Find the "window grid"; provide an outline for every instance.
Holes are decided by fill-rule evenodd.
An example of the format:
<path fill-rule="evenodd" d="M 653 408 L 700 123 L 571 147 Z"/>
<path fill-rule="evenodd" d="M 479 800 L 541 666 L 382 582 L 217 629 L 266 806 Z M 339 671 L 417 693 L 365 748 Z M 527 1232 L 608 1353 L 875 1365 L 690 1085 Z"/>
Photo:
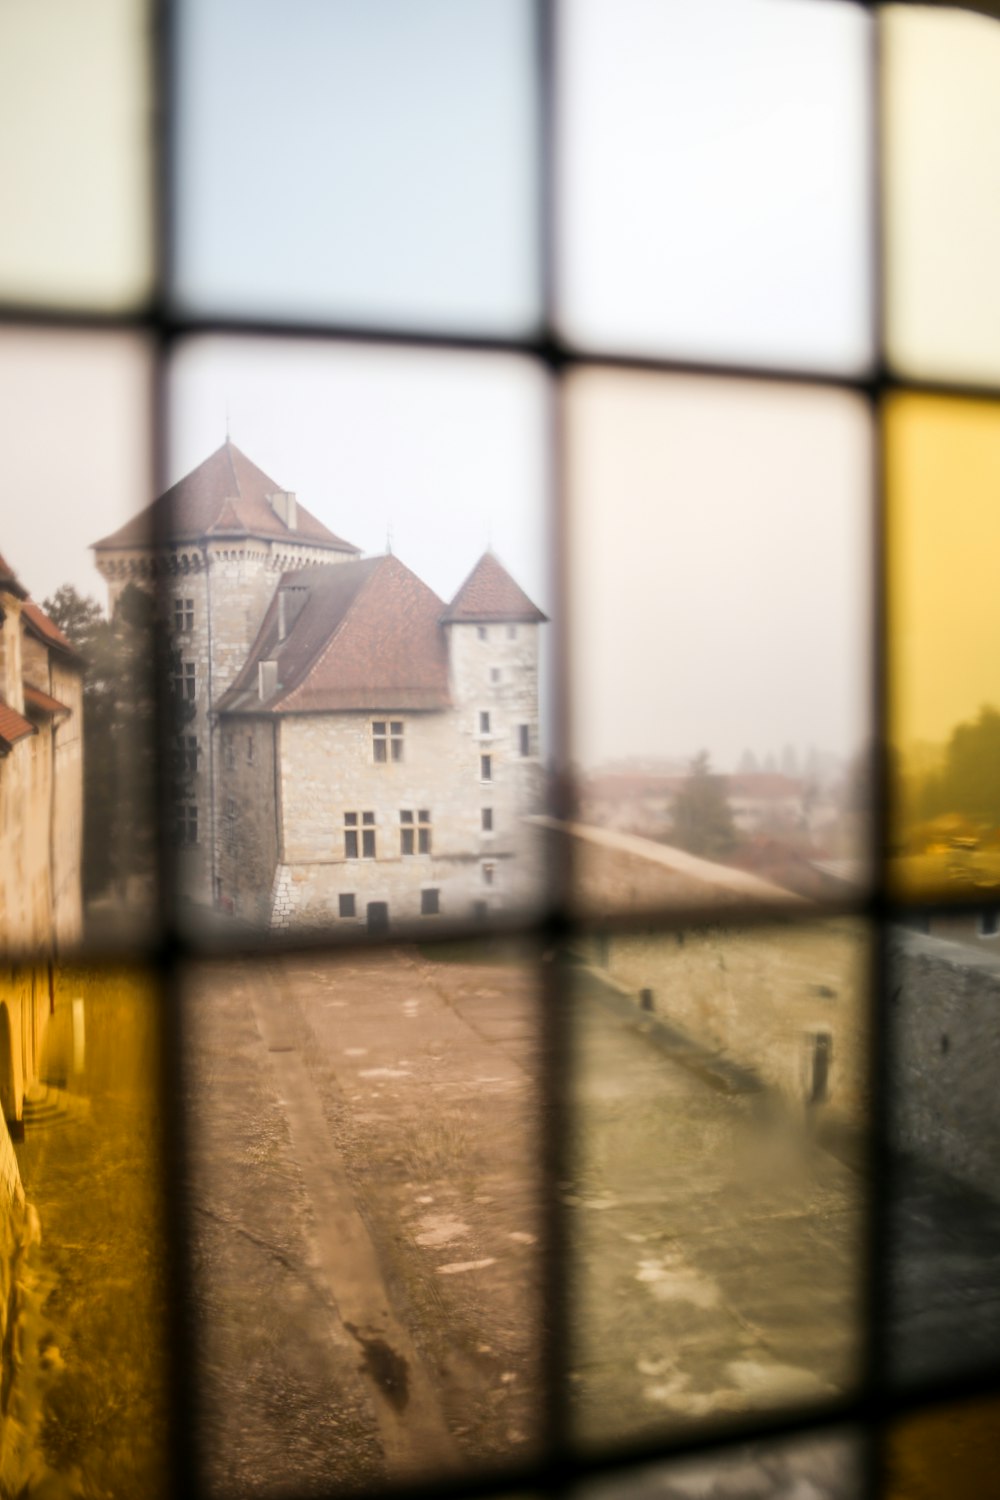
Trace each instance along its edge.
<path fill-rule="evenodd" d="M 887 923 L 899 912 L 888 894 L 885 859 L 889 829 L 886 693 L 884 486 L 878 416 L 886 395 L 897 390 L 998 399 L 1000 389 L 945 380 L 904 380 L 887 369 L 881 289 L 879 37 L 873 27 L 871 80 L 875 137 L 871 191 L 876 206 L 873 257 L 879 361 L 869 375 L 852 379 L 816 372 L 625 355 L 610 349 L 590 356 L 566 343 L 556 330 L 555 92 L 557 85 L 554 0 L 535 0 L 540 137 L 540 261 L 542 268 L 544 317 L 537 335 L 519 340 L 305 322 L 186 316 L 169 306 L 170 228 L 173 218 L 173 117 L 176 105 L 172 6 L 159 0 L 154 61 L 157 130 L 155 292 L 148 306 L 133 314 L 78 313 L 0 305 L 0 322 L 15 325 L 116 329 L 146 333 L 157 351 L 154 409 L 154 472 L 162 477 L 168 414 L 164 371 L 175 342 L 197 332 L 248 332 L 267 337 L 299 336 L 372 345 L 512 352 L 531 357 L 549 373 L 555 394 L 549 458 L 554 534 L 563 534 L 567 515 L 558 387 L 563 374 L 585 365 L 739 377 L 850 390 L 866 398 L 872 410 L 875 458 L 875 603 L 873 637 L 873 881 L 869 897 L 829 908 L 870 918 L 873 934 L 869 1067 L 872 1099 L 870 1182 L 883 1186 L 892 1171 L 887 1148 Z M 880 1494 L 884 1429 L 889 1420 L 923 1405 L 995 1388 L 999 1372 L 927 1383 L 909 1393 L 890 1388 L 886 1376 L 886 1192 L 873 1190 L 868 1204 L 867 1361 L 858 1391 L 805 1409 L 750 1418 L 727 1427 L 624 1445 L 612 1453 L 584 1456 L 569 1443 L 565 1360 L 568 1307 L 565 1298 L 566 1230 L 554 1193 L 547 1193 L 545 1278 L 548 1325 L 543 1352 L 547 1400 L 544 1452 L 538 1464 L 462 1476 L 461 1493 L 508 1495 L 522 1484 L 536 1493 L 563 1494 L 572 1479 L 611 1475 L 662 1456 L 713 1452 L 732 1441 L 817 1431 L 842 1422 L 856 1423 L 866 1444 L 870 1495 Z M 177 858 L 161 822 L 157 841 L 163 938 L 141 954 L 162 974 L 164 1076 L 172 1081 L 159 1102 L 165 1113 L 164 1177 L 170 1290 L 176 1306 L 189 1309 L 188 1207 L 183 1186 L 186 1125 L 181 1098 L 180 974 L 193 949 L 176 920 Z M 542 1148 L 545 1181 L 552 1184 L 565 1174 L 568 1131 L 567 1074 L 571 1059 L 570 1038 L 558 1003 L 564 997 L 557 964 L 542 965 L 546 1132 Z M 198 1470 L 193 1437 L 198 1412 L 196 1348 L 188 1317 L 182 1314 L 171 1322 L 170 1482 L 173 1494 L 206 1495 Z M 564 941 L 573 927 L 566 898 L 571 874 L 569 850 L 562 850 L 549 882 L 554 893 L 550 917 L 524 930 L 547 946 Z M 556 673 L 553 693 L 558 755 L 567 711 L 566 569 L 557 547 Z M 697 924 L 699 913 L 667 911 L 643 915 L 643 924 L 669 928 Z M 411 1486 L 386 1483 L 393 1493 L 442 1493 L 430 1472 Z M 171 744 L 169 704 L 158 699 L 159 745 Z M 197 808 L 184 808 L 184 843 L 197 838 Z M 160 756 L 162 807 L 169 807 L 169 757 Z M 550 810 L 556 817 L 569 814 L 568 789 L 555 792 Z M 973 904 L 956 901 L 951 910 L 975 914 Z M 746 923 L 767 922 L 767 915 L 751 911 Z M 193 662 L 190 681 L 176 684 L 193 698 Z M 609 926 L 629 927 L 625 913 Z"/>

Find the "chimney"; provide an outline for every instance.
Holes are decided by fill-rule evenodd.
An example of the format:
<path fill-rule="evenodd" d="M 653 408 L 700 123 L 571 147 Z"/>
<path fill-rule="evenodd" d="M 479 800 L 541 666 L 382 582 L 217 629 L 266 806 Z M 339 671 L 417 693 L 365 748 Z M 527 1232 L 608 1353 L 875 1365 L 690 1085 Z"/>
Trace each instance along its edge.
<path fill-rule="evenodd" d="M 258 662 L 258 687 L 260 700 L 264 702 L 275 693 L 278 687 L 278 662 L 272 658 Z"/>
<path fill-rule="evenodd" d="M 297 529 L 297 502 L 295 493 L 278 491 L 268 497 L 270 503 L 275 513 L 288 529 L 293 531 Z"/>
<path fill-rule="evenodd" d="M 284 590 L 279 588 L 277 601 L 278 615 L 278 638 L 279 642 L 283 642 L 287 635 L 287 625 L 286 596 Z"/>

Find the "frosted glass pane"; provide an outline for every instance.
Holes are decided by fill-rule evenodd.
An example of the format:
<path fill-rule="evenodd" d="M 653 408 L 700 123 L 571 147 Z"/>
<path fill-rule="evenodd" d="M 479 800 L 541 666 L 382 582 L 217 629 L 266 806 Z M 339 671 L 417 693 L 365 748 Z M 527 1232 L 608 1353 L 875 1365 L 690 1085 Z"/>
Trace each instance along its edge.
<path fill-rule="evenodd" d="M 850 1389 L 860 1372 L 865 1189 L 856 1167 L 864 1161 L 867 1109 L 866 1011 L 869 938 L 862 924 L 843 920 L 778 928 L 725 926 L 575 937 L 570 972 L 574 1045 L 570 1179 L 562 1184 L 570 1245 L 570 1384 L 572 1415 L 580 1443 L 611 1443 L 774 1406 L 819 1400 Z"/>
<path fill-rule="evenodd" d="M 867 412 L 859 399 L 839 392 L 687 377 L 593 373 L 576 376 L 569 382 L 569 538 L 572 671 L 571 752 L 576 778 L 579 895 L 591 909 L 663 905 L 821 898 L 863 881 L 867 815 L 864 793 L 868 717 L 870 586 L 870 433 Z"/>
<path fill-rule="evenodd" d="M 1000 378 L 1000 200 L 996 191 L 1000 170 L 1000 21 L 959 10 L 893 6 L 884 15 L 886 289 L 889 353 L 894 363 L 909 374 L 981 381 Z"/>
<path fill-rule="evenodd" d="M 198 811 L 177 869 L 191 917 L 210 930 L 319 930 L 333 940 L 402 930 L 428 937 L 445 924 L 497 922 L 539 908 L 546 893 L 539 834 L 530 817 L 545 810 L 550 733 L 546 705 L 549 597 L 545 472 L 546 385 L 537 367 L 524 359 L 281 340 L 204 339 L 184 344 L 171 367 L 171 486 L 154 510 L 175 540 L 171 607 L 192 717 L 181 733 L 196 738 L 183 800 Z M 111 556 L 131 539 L 132 523 L 107 545 Z"/>
<path fill-rule="evenodd" d="M 907 894 L 953 894 L 995 900 L 1000 893 L 1000 686 L 997 679 L 996 644 L 1000 636 L 1000 595 L 997 590 L 995 561 L 1000 543 L 1000 405 L 908 395 L 892 401 L 885 416 L 889 516 L 890 734 L 896 775 L 894 877 Z"/>
<path fill-rule="evenodd" d="M 468 944 L 333 957 L 321 954 L 260 964 L 204 964 L 184 971 L 185 1060 L 191 1103 L 193 1310 L 199 1333 L 202 1454 L 211 1493 L 258 1497 L 379 1491 L 386 1484 L 525 1460 L 538 1451 L 542 1411 L 540 972 L 534 952 L 510 945 Z"/>
<path fill-rule="evenodd" d="M 100 576 L 90 547 L 99 534 L 121 523 L 150 484 L 151 359 L 148 345 L 138 336 L 9 329 L 0 332 L 0 446 L 4 454 L 9 499 L 3 522 L 4 701 L 28 722 L 10 726 L 16 740 L 0 762 L 0 792 L 6 809 L 0 841 L 0 942 L 6 947 L 48 947 L 53 940 L 63 954 L 83 938 L 97 945 L 141 940 L 154 911 L 152 798 L 154 793 L 151 578 L 145 575 L 145 593 L 126 602 L 126 615 L 114 618 L 114 608 L 129 578 Z"/>
<path fill-rule="evenodd" d="M 148 47 L 150 8 L 146 0 L 12 0 L 0 7 L 0 200 L 5 204 L 0 242 L 0 298 L 61 306 L 120 308 L 133 304 L 148 291 L 151 272 L 150 93 Z"/>
<path fill-rule="evenodd" d="M 562 108 L 563 184 L 561 233 L 562 318 L 570 337 L 584 344 L 679 356 L 850 371 L 866 366 L 872 350 L 869 250 L 869 20 L 860 8 L 817 0 L 674 0 L 573 0 L 562 8 Z"/>
<path fill-rule="evenodd" d="M 532 10 L 527 0 L 392 0 L 293 0 L 281 7 L 238 0 L 187 0 L 180 5 L 177 293 L 186 304 L 265 316 L 327 317 L 355 322 L 520 331 L 532 323 L 537 309 Z"/>

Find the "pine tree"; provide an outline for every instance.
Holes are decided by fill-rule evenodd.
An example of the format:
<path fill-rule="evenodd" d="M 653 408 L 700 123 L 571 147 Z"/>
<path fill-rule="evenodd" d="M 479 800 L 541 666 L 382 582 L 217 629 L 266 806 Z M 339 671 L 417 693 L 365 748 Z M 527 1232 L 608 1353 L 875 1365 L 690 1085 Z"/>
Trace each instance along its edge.
<path fill-rule="evenodd" d="M 725 788 L 725 779 L 711 771 L 709 754 L 703 750 L 692 760 L 685 786 L 676 798 L 673 809 L 673 840 L 680 847 L 695 854 L 716 858 L 731 852 L 736 842 L 736 831 Z"/>

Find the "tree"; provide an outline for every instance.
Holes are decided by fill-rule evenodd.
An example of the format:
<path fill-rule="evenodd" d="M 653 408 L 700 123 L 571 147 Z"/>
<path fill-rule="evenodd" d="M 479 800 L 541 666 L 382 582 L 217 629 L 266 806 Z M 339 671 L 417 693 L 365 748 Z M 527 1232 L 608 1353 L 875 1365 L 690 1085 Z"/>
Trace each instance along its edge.
<path fill-rule="evenodd" d="M 711 771 L 709 754 L 703 750 L 692 760 L 684 787 L 675 799 L 673 810 L 673 838 L 679 847 L 693 853 L 714 858 L 730 853 L 736 843 L 736 831 L 725 789 L 725 779 Z"/>
<path fill-rule="evenodd" d="M 178 734 L 193 715 L 193 705 L 181 699 L 174 688 L 176 655 L 157 626 L 155 598 L 131 584 L 120 595 L 112 618 L 107 620 L 94 600 L 82 597 L 71 585 L 63 585 L 43 606 L 84 660 L 84 892 L 90 898 L 116 883 L 122 896 L 129 877 L 151 875 L 155 863 L 156 811 L 161 788 L 157 753 L 157 675 L 163 686 L 166 723 Z M 177 800 L 186 792 L 184 765 L 172 754 L 165 764 L 170 770 L 169 796 Z"/>
<path fill-rule="evenodd" d="M 1000 827 L 1000 777 L 996 774 L 1000 760 L 1000 712 L 992 706 L 983 705 L 976 720 L 957 725 L 952 732 L 945 752 L 944 765 L 937 774 L 929 774 L 923 784 L 918 805 L 918 813 L 926 819 L 949 813 L 959 813 L 972 821 Z"/>

